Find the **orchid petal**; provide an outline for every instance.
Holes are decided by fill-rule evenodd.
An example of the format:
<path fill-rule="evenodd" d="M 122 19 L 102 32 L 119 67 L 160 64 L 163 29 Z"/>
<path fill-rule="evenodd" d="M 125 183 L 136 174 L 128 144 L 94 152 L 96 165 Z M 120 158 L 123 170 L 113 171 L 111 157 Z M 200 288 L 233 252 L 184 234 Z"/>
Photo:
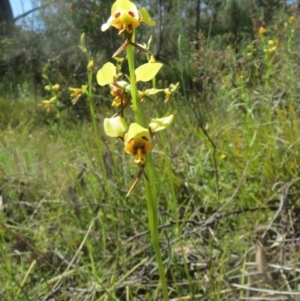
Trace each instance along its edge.
<path fill-rule="evenodd" d="M 142 65 L 135 70 L 136 80 L 136 82 L 141 81 L 145 82 L 150 80 L 154 78 L 160 69 L 163 65 L 164 64 L 158 63 L 147 63 Z"/>
<path fill-rule="evenodd" d="M 109 118 L 105 118 L 104 123 L 104 130 L 107 136 L 112 137 L 119 137 L 123 138 L 127 128 L 127 125 L 125 121 L 122 117 L 118 116 L 117 117 Z"/>
<path fill-rule="evenodd" d="M 156 26 L 156 22 L 152 20 L 147 9 L 145 8 L 141 8 L 139 11 L 141 17 L 141 21 L 145 23 L 150 26 Z"/>
<path fill-rule="evenodd" d="M 112 16 L 110 16 L 106 23 L 105 23 L 101 26 L 101 30 L 104 31 L 106 31 L 111 25 L 114 19 Z"/>
<path fill-rule="evenodd" d="M 158 93 L 164 91 L 164 89 L 160 89 L 152 88 L 151 89 L 147 89 L 143 92 L 147 95 L 153 95 Z"/>
<path fill-rule="evenodd" d="M 113 16 L 114 16 L 118 13 L 122 14 L 131 12 L 133 15 L 133 16 L 137 18 L 138 16 L 138 11 L 136 5 L 132 2 L 128 0 L 118 0 L 112 5 L 111 14 Z"/>
<path fill-rule="evenodd" d="M 104 64 L 102 68 L 97 72 L 97 76 L 96 76 L 98 84 L 102 86 L 113 83 L 116 76 L 116 66 L 109 62 L 105 64 Z"/>
<path fill-rule="evenodd" d="M 149 125 L 149 127 L 151 131 L 151 133 L 154 133 L 158 131 L 166 129 L 172 122 L 174 118 L 174 116 L 173 115 L 169 115 L 169 116 L 161 118 L 152 119 Z"/>

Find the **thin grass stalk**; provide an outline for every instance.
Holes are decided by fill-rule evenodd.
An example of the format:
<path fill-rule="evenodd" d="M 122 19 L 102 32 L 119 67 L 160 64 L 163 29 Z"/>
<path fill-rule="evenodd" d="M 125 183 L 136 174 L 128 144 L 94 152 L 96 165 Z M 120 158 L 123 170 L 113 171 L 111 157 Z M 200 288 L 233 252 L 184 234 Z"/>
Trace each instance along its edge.
<path fill-rule="evenodd" d="M 88 70 L 88 86 L 87 95 L 92 122 L 93 126 L 93 130 L 95 135 L 95 137 L 99 137 L 99 133 L 98 128 L 95 111 L 92 93 L 93 75 L 92 70 Z M 105 192 L 106 196 L 107 197 L 111 208 L 113 208 L 113 202 L 111 196 L 111 188 L 109 184 L 105 165 L 103 157 L 103 153 L 101 145 L 101 141 L 100 139 L 96 139 L 95 138 L 97 147 L 99 160 L 104 181 Z M 106 229 L 105 225 L 108 224 L 104 221 L 106 214 L 103 214 L 102 219 L 101 227 L 103 248 L 104 250 L 106 247 Z M 117 234 L 117 228 L 114 222 L 115 233 Z"/>

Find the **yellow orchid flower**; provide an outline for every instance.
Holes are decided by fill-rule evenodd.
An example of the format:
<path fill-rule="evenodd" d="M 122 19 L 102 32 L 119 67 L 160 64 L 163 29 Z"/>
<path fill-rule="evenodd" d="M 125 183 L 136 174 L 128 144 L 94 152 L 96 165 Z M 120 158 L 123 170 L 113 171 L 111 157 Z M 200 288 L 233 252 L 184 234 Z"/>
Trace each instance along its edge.
<path fill-rule="evenodd" d="M 112 102 L 112 106 L 114 107 L 118 107 L 120 106 L 125 107 L 127 104 L 128 98 L 130 91 L 130 85 L 125 81 L 119 81 L 115 83 L 117 84 L 116 85 L 110 84 L 111 90 L 111 95 L 115 97 L 113 101 Z"/>
<path fill-rule="evenodd" d="M 172 123 L 173 119 L 173 115 L 171 115 L 166 117 L 153 119 L 151 120 L 148 128 L 145 128 L 140 125 L 136 123 L 131 123 L 128 129 L 125 120 L 120 116 L 109 118 L 104 119 L 104 130 L 107 136 L 112 137 L 118 137 L 124 140 L 124 144 L 125 146 L 124 151 L 128 154 L 134 155 L 134 163 L 139 166 L 140 169 L 136 178 L 129 190 L 126 196 L 128 196 L 133 192 L 143 174 L 148 181 L 149 181 L 144 169 L 146 162 L 146 154 L 152 151 L 153 147 L 152 138 L 155 132 L 162 130 L 166 128 Z"/>
<path fill-rule="evenodd" d="M 69 87 L 69 89 L 72 93 L 69 95 L 72 97 L 76 97 L 80 94 L 84 94 L 85 93 L 87 89 L 87 85 L 82 85 L 81 88 L 75 88 Z"/>
<path fill-rule="evenodd" d="M 102 86 L 109 84 L 111 88 L 111 93 L 115 98 L 112 103 L 112 106 L 116 107 L 120 106 L 124 107 L 127 103 L 128 97 L 131 92 L 131 87 L 129 83 L 125 81 L 116 81 L 117 77 L 117 70 L 114 64 L 109 62 L 104 64 L 102 68 L 98 70 L 96 77 L 98 84 Z M 163 65 L 164 64 L 158 63 L 147 63 L 140 66 L 135 71 L 136 82 L 140 81 L 145 82 L 150 80 L 155 77 L 158 72 Z M 139 92 L 140 97 L 141 95 L 141 99 L 146 97 L 149 94 L 154 94 L 162 90 L 151 89 L 146 92 Z"/>
<path fill-rule="evenodd" d="M 112 137 L 119 137 L 124 139 L 124 151 L 128 154 L 134 155 L 134 162 L 135 164 L 144 166 L 146 163 L 146 153 L 151 152 L 153 148 L 152 139 L 154 133 L 164 129 L 168 127 L 172 122 L 174 117 L 175 116 L 171 115 L 166 117 L 153 119 L 150 121 L 149 128 L 145 128 L 136 123 L 131 123 L 127 131 L 127 126 L 125 120 L 119 116 L 111 118 L 106 118 L 104 121 L 104 130 L 107 136 Z"/>
<path fill-rule="evenodd" d="M 175 83 L 177 84 L 170 84 L 170 86 L 168 88 L 164 89 L 165 95 L 165 103 L 168 102 L 168 101 L 171 97 L 173 93 L 177 90 L 179 86 L 179 82 Z"/>
<path fill-rule="evenodd" d="M 131 154 L 134 155 L 134 163 L 138 165 L 142 165 L 142 166 L 146 164 L 146 154 L 147 152 L 151 152 L 153 148 L 153 145 L 151 139 L 151 135 L 149 129 L 143 127 L 136 123 L 132 123 L 129 128 L 127 133 L 125 134 L 124 139 L 125 146 L 124 150 L 127 154 Z"/>
<path fill-rule="evenodd" d="M 57 97 L 55 96 L 53 97 L 49 100 L 43 100 L 42 103 L 43 103 L 45 108 L 46 108 L 47 113 L 49 113 L 51 110 L 52 106 L 55 102 L 57 99 Z"/>
<path fill-rule="evenodd" d="M 155 26 L 156 24 L 151 18 L 147 10 L 143 8 L 139 11 L 134 3 L 128 0 L 117 0 L 112 6 L 111 15 L 105 24 L 102 25 L 101 30 L 105 31 L 112 26 L 119 30 L 119 34 L 123 32 L 123 31 L 127 31 L 128 33 L 132 33 L 134 29 L 138 27 L 142 21 L 150 26 Z"/>
<path fill-rule="evenodd" d="M 178 89 L 179 85 L 179 82 L 175 83 L 177 84 L 170 84 L 168 88 L 162 89 L 150 88 L 152 89 L 147 89 L 144 91 L 138 91 L 141 101 L 143 101 L 149 96 L 156 94 L 160 92 L 164 92 L 165 96 L 165 100 L 164 101 L 165 103 L 170 99 L 174 92 Z"/>
<path fill-rule="evenodd" d="M 109 62 L 105 64 L 104 64 L 102 68 L 97 72 L 96 78 L 99 85 L 103 86 L 109 84 L 111 89 L 111 94 L 115 97 L 112 103 L 113 108 L 114 107 L 118 107 L 120 106 L 124 107 L 127 103 L 128 96 L 130 92 L 129 86 L 130 87 L 129 83 L 125 81 L 116 81 L 117 77 L 117 71 L 116 66 Z"/>
<path fill-rule="evenodd" d="M 75 88 L 69 87 L 69 89 L 71 92 L 70 97 L 73 99 L 71 100 L 73 105 L 75 105 L 81 97 L 86 91 L 88 86 L 86 85 L 82 85 L 81 88 Z"/>
<path fill-rule="evenodd" d="M 121 116 L 110 118 L 106 118 L 104 121 L 104 130 L 107 136 L 112 137 L 119 137 L 123 139 L 125 146 L 124 151 L 128 154 L 134 155 L 134 163 L 140 165 L 145 165 L 146 161 L 146 153 L 152 151 L 153 147 L 151 139 L 151 135 L 149 129 L 143 127 L 136 123 L 131 123 L 126 133 L 127 127 L 125 120 Z"/>

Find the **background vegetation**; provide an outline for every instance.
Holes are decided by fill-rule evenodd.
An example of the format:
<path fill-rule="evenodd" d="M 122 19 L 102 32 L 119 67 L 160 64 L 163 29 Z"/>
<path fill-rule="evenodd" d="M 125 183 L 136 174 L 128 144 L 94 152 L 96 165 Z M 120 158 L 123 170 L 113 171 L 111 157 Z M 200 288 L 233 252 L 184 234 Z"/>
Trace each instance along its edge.
<path fill-rule="evenodd" d="M 139 32 L 139 41 L 146 43 L 153 33 L 153 51 L 157 60 L 163 62 L 164 66 L 157 79 L 158 88 L 180 81 L 180 87 L 166 104 L 163 95 L 145 102 L 149 117 L 175 112 L 175 122 L 168 130 L 156 136 L 154 155 L 156 167 L 159 201 L 161 244 L 171 300 L 290 300 L 299 300 L 299 227 L 300 193 L 299 174 L 300 152 L 299 104 L 300 60 L 298 7 L 296 3 L 281 1 L 211 0 L 159 1 L 135 1 L 139 5 L 147 6 L 158 25 L 152 33 L 144 26 Z M 4 29 L 0 42 L 0 189 L 0 247 L 1 253 L 0 300 L 162 300 L 157 289 L 158 275 L 148 231 L 146 206 L 143 188 L 140 184 L 130 198 L 124 197 L 137 172 L 129 157 L 119 151 L 121 144 L 104 136 L 102 126 L 103 119 L 109 115 L 111 99 L 109 92 L 95 83 L 93 87 L 93 100 L 99 125 L 99 137 L 95 135 L 90 119 L 88 101 L 83 96 L 75 106 L 71 102 L 69 87 L 80 87 L 86 83 L 87 56 L 95 61 L 95 74 L 119 46 L 115 31 L 101 32 L 100 27 L 110 14 L 111 1 L 74 0 L 70 1 L 41 2 L 41 8 L 16 23 L 9 32 Z M 57 82 L 61 87 L 58 107 L 47 111 L 42 102 L 52 96 L 44 87 Z M 83 31 L 88 52 L 84 54 L 78 47 Z M 147 59 L 141 53 L 138 58 L 142 62 Z"/>

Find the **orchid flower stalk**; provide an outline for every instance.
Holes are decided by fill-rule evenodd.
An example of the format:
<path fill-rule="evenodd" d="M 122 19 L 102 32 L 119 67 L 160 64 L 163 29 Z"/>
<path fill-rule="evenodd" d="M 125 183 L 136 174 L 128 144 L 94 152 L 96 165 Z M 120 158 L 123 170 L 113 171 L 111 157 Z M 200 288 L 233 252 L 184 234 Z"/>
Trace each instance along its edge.
<path fill-rule="evenodd" d="M 118 55 L 126 49 L 129 69 L 129 83 L 124 80 L 119 80 L 116 68 L 112 63 L 107 63 L 97 72 L 97 81 L 100 86 L 110 85 L 111 89 L 111 93 L 115 98 L 112 104 L 115 107 L 121 107 L 121 111 L 110 118 L 104 119 L 104 129 L 107 136 L 122 139 L 124 143 L 124 151 L 128 154 L 133 156 L 133 162 L 139 168 L 137 177 L 126 195 L 128 196 L 132 194 L 141 177 L 144 176 L 144 183 L 146 192 L 149 226 L 152 245 L 155 252 L 157 264 L 159 269 L 160 281 L 164 301 L 169 301 L 168 290 L 162 258 L 158 241 L 158 216 L 154 166 L 151 154 L 153 147 L 154 134 L 159 131 L 166 129 L 173 121 L 173 115 L 160 118 L 151 119 L 148 124 L 141 100 L 139 95 L 153 94 L 159 92 L 149 90 L 145 93 L 138 91 L 137 86 L 140 82 L 147 82 L 152 80 L 156 75 L 163 65 L 156 62 L 150 62 L 135 68 L 135 48 L 149 53 L 148 50 L 135 43 L 135 30 L 143 23 L 150 26 L 155 26 L 155 22 L 151 18 L 146 8 L 142 8 L 138 10 L 135 4 L 128 0 L 116 0 L 111 9 L 111 15 L 101 29 L 104 31 L 112 27 L 116 28 L 126 40 L 113 56 Z M 128 109 L 127 103 L 130 99 L 133 108 L 135 120 L 127 126 L 124 115 L 124 108 Z"/>

